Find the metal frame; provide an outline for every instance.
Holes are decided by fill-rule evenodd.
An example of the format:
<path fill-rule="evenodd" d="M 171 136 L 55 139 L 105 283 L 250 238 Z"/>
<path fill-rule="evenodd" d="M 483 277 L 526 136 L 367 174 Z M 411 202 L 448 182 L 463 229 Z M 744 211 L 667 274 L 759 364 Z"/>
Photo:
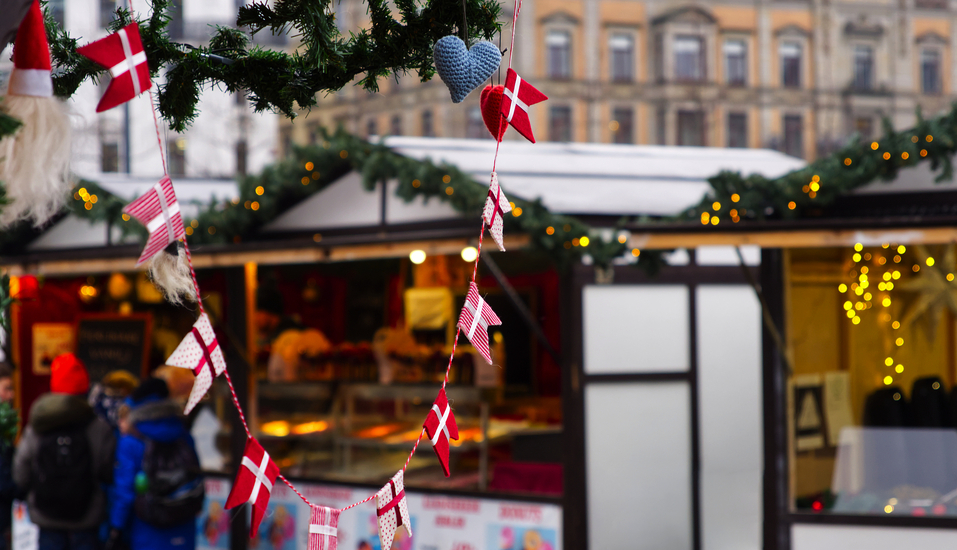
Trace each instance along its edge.
<path fill-rule="evenodd" d="M 638 382 L 649 384 L 676 381 L 688 382 L 691 426 L 690 424 L 690 468 L 692 540 L 692 550 L 703 549 L 701 515 L 699 393 L 698 388 L 697 317 L 696 288 L 701 284 L 716 285 L 724 284 L 747 285 L 747 280 L 740 266 L 694 266 L 693 250 L 689 266 L 668 266 L 653 276 L 633 267 L 614 268 L 614 284 L 682 284 L 689 288 L 689 369 L 683 372 L 659 372 L 620 374 L 585 374 L 583 370 L 583 331 L 582 296 L 584 287 L 595 282 L 595 267 L 575 265 L 564 273 L 562 283 L 562 341 L 564 345 L 562 369 L 562 394 L 565 454 L 564 459 L 563 534 L 564 549 L 588 549 L 588 515 L 586 465 L 585 414 L 583 392 L 584 384 Z"/>

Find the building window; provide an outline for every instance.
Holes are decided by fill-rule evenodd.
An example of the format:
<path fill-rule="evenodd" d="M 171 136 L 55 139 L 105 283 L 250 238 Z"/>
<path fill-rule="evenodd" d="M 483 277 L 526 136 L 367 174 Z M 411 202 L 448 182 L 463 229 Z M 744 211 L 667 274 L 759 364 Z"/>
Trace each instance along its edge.
<path fill-rule="evenodd" d="M 62 27 L 64 26 L 65 18 L 65 0 L 50 0 L 46 5 L 46 7 L 50 12 L 56 22 Z"/>
<path fill-rule="evenodd" d="M 870 140 L 873 135 L 873 119 L 870 117 L 857 117 L 854 121 L 854 131 L 864 140 Z"/>
<path fill-rule="evenodd" d="M 675 76 L 677 80 L 684 81 L 699 81 L 704 80 L 704 69 L 703 38 L 695 36 L 677 36 L 674 43 L 675 57 Z"/>
<path fill-rule="evenodd" d="M 612 120 L 610 123 L 610 128 L 612 132 L 612 139 L 614 143 L 623 144 L 631 144 L 634 142 L 633 133 L 633 124 L 634 112 L 632 108 L 628 107 L 615 107 L 612 112 Z"/>
<path fill-rule="evenodd" d="M 632 82 L 634 79 L 634 41 L 632 36 L 628 34 L 618 33 L 611 36 L 609 43 L 611 67 L 611 78 L 613 82 Z"/>
<path fill-rule="evenodd" d="M 661 108 L 656 110 L 656 119 L 655 121 L 657 145 L 667 145 L 667 128 L 666 124 L 667 118 L 667 113 L 665 109 Z"/>
<path fill-rule="evenodd" d="M 168 147 L 169 161 L 169 171 L 171 176 L 185 176 L 186 172 L 186 156 L 185 152 L 187 143 L 185 138 L 180 137 L 174 141 L 171 147 Z M 287 153 L 292 144 L 288 144 L 286 149 Z"/>
<path fill-rule="evenodd" d="M 246 176 L 248 172 L 248 143 L 245 139 L 237 141 L 236 146 L 236 175 Z"/>
<path fill-rule="evenodd" d="M 115 142 L 101 142 L 101 171 L 104 172 L 114 173 L 119 171 L 119 144 Z"/>
<path fill-rule="evenodd" d="M 434 127 L 433 122 L 433 116 L 432 111 L 427 109 L 422 112 L 421 119 L 421 135 L 425 137 L 434 137 L 435 135 Z"/>
<path fill-rule="evenodd" d="M 873 47 L 865 45 L 856 45 L 854 48 L 854 64 L 853 87 L 856 90 L 871 90 L 873 87 Z"/>
<path fill-rule="evenodd" d="M 550 108 L 549 115 L 549 137 L 550 141 L 561 142 L 568 142 L 572 141 L 572 133 L 571 108 L 567 106 L 555 106 Z"/>
<path fill-rule="evenodd" d="M 704 124 L 704 113 L 701 111 L 678 111 L 678 128 L 677 145 L 682 146 L 704 146 L 705 142 L 704 135 L 705 131 Z"/>
<path fill-rule="evenodd" d="M 369 119 L 366 124 L 366 138 L 378 135 L 377 121 L 374 119 Z"/>
<path fill-rule="evenodd" d="M 804 158 L 803 143 L 803 117 L 800 115 L 784 115 L 784 153 L 790 156 L 800 158 Z"/>
<path fill-rule="evenodd" d="M 744 113 L 729 113 L 727 121 L 727 146 L 733 148 L 745 148 L 748 146 L 747 139 L 747 115 Z"/>
<path fill-rule="evenodd" d="M 100 8 L 100 27 L 106 28 L 111 23 L 115 16 L 116 4 L 116 0 L 100 0 L 99 4 Z"/>
<path fill-rule="evenodd" d="M 396 115 L 392 117 L 390 125 L 390 135 L 397 136 L 403 135 L 402 120 L 401 115 Z"/>
<path fill-rule="evenodd" d="M 731 86 L 745 86 L 747 79 L 747 53 L 746 42 L 742 40 L 729 40 L 724 43 L 725 68 L 726 72 L 727 84 Z"/>
<path fill-rule="evenodd" d="M 922 92 L 925 94 L 937 94 L 941 92 L 941 88 L 940 69 L 941 65 L 940 60 L 940 51 L 936 49 L 923 49 L 921 52 L 921 76 Z"/>
<path fill-rule="evenodd" d="M 796 88 L 801 86 L 801 65 L 802 49 L 801 44 L 794 42 L 782 42 L 779 49 L 782 71 L 782 83 L 784 87 L 789 87 Z"/>
<path fill-rule="evenodd" d="M 570 78 L 571 74 L 570 44 L 571 40 L 570 33 L 566 31 L 553 30 L 548 32 L 546 39 L 547 54 L 548 62 L 548 76 L 553 79 L 566 79 Z"/>
<path fill-rule="evenodd" d="M 485 126 L 480 107 L 479 106 L 469 107 L 466 131 L 466 138 L 477 139 L 488 138 L 492 137 L 490 133 Z"/>

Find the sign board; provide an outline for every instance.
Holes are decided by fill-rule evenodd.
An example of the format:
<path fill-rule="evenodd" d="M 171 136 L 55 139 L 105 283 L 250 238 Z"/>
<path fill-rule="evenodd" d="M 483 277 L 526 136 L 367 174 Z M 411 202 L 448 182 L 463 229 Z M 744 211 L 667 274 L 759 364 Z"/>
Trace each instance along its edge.
<path fill-rule="evenodd" d="M 148 361 L 150 348 L 151 316 L 147 313 L 142 314 L 120 315 L 107 314 L 83 315 L 77 320 L 75 355 L 87 366 L 91 381 L 99 381 L 107 373 L 114 370 L 126 370 L 137 376 L 144 376 L 148 371 Z"/>

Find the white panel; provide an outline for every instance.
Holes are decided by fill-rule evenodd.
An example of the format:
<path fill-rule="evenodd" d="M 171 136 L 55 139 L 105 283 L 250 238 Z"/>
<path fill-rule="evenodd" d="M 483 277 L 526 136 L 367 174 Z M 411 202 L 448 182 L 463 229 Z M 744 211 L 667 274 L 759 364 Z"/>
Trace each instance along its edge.
<path fill-rule="evenodd" d="M 584 369 L 588 374 L 603 373 L 686 371 L 689 366 L 689 322 L 688 287 L 681 285 L 590 285 L 583 290 Z"/>
<path fill-rule="evenodd" d="M 808 525 L 792 525 L 791 535 L 792 539 L 791 550 L 894 550 L 909 549 L 932 550 L 952 550 L 957 547 L 957 530 L 908 528 Z"/>
<path fill-rule="evenodd" d="M 342 177 L 327 187 L 299 203 L 266 225 L 261 230 L 265 233 L 280 231 L 303 231 L 330 228 L 374 226 L 381 222 L 381 191 L 366 191 L 362 184 L 361 175 L 354 171 Z"/>
<path fill-rule="evenodd" d="M 740 264 L 740 260 L 734 246 L 726 245 L 710 245 L 696 247 L 695 261 L 697 265 L 706 266 L 726 266 L 731 265 L 736 266 Z M 755 245 L 742 245 L 740 249 L 746 265 L 753 266 L 761 265 L 761 250 L 759 246 Z"/>
<path fill-rule="evenodd" d="M 395 180 L 387 182 L 386 221 L 390 224 L 410 223 L 462 218 L 462 214 L 458 213 L 450 204 L 436 197 L 429 200 L 423 197 L 417 197 L 413 200 L 408 202 L 395 194 L 398 184 Z"/>
<path fill-rule="evenodd" d="M 705 285 L 698 287 L 696 296 L 698 337 L 699 425 L 701 440 L 701 471 L 702 539 L 704 550 L 758 550 L 761 546 L 762 461 L 761 386 L 761 313 L 759 303 L 751 287 L 743 285 L 727 286 Z"/>
<path fill-rule="evenodd" d="M 589 384 L 585 391 L 586 448 L 589 548 L 597 550 L 683 550 L 691 548 L 690 434 L 689 389 L 686 383 L 665 383 Z"/>

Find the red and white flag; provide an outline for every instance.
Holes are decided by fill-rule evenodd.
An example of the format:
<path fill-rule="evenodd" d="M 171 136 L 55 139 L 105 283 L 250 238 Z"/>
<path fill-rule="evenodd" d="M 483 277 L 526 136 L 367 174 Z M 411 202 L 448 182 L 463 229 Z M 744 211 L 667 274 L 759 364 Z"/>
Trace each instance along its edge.
<path fill-rule="evenodd" d="M 446 477 L 450 477 L 449 460 L 449 454 L 450 440 L 458 440 L 459 436 L 455 418 L 448 401 L 445 388 L 441 389 L 423 426 L 426 430 Z"/>
<path fill-rule="evenodd" d="M 179 206 L 171 180 L 166 175 L 146 193 L 124 207 L 123 212 L 133 217 L 147 228 L 149 235 L 147 242 L 136 265 L 139 266 L 164 249 L 174 241 L 185 238 L 185 230 L 182 219 Z"/>
<path fill-rule="evenodd" d="M 189 332 L 166 361 L 167 365 L 190 369 L 195 375 L 194 383 L 184 412 L 188 415 L 209 390 L 215 377 L 223 373 L 227 369 L 223 353 L 207 315 L 202 313 Z"/>
<path fill-rule="evenodd" d="M 487 331 L 489 326 L 501 325 L 501 321 L 491 308 L 479 294 L 477 286 L 474 281 L 470 283 L 470 288 L 458 322 L 458 325 L 472 344 L 481 354 L 487 363 L 492 364 L 488 335 Z"/>
<path fill-rule="evenodd" d="M 308 530 L 309 535 L 308 544 L 308 550 L 337 550 L 338 522 L 340 510 L 322 506 L 312 505 Z"/>
<path fill-rule="evenodd" d="M 548 99 L 546 96 L 522 78 L 510 67 L 507 72 L 506 82 L 502 102 L 502 114 L 511 125 L 522 135 L 531 142 L 535 142 L 529 118 L 528 107 Z"/>
<path fill-rule="evenodd" d="M 393 477 L 376 495 L 376 502 L 380 543 L 382 549 L 392 549 L 395 533 L 399 526 L 404 526 L 408 535 L 412 537 L 411 523 L 404 488 L 404 480 L 403 471 L 399 470 Z"/>
<path fill-rule="evenodd" d="M 495 172 L 492 172 L 490 186 L 483 213 L 483 217 L 489 228 L 489 232 L 502 251 L 505 251 L 503 240 L 503 217 L 505 213 L 511 212 L 512 208 L 500 186 Z"/>
<path fill-rule="evenodd" d="M 77 52 L 109 70 L 112 80 L 97 107 L 96 112 L 104 111 L 126 102 L 151 88 L 151 81 L 148 62 L 140 37 L 138 25 L 134 22 L 113 34 L 77 49 Z"/>
<path fill-rule="evenodd" d="M 252 519 L 250 529 L 250 538 L 257 536 L 259 526 L 266 511 L 273 486 L 280 471 L 269 455 L 253 437 L 247 440 L 240 468 L 224 508 L 230 509 L 248 502 L 252 507 Z"/>

